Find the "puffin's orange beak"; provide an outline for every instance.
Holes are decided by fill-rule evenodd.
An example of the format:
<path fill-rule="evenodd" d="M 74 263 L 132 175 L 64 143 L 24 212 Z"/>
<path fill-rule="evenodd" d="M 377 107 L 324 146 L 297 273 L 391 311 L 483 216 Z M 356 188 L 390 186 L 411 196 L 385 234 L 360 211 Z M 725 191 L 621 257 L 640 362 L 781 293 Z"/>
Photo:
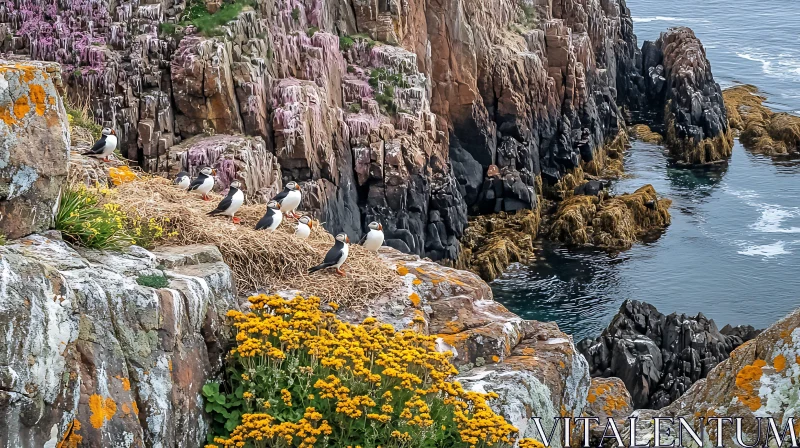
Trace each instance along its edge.
<path fill-rule="evenodd" d="M 295 189 L 296 190 L 300 190 L 300 188 L 299 184 L 296 184 Z"/>
<path fill-rule="evenodd" d="M 382 224 L 379 224 L 378 226 L 378 230 L 382 231 L 383 229 Z"/>
<path fill-rule="evenodd" d="M 281 204 L 280 203 L 276 203 L 276 207 L 279 211 L 281 207 Z"/>
<path fill-rule="evenodd" d="M 313 221 L 309 221 L 308 226 L 310 229 L 313 228 Z"/>
<path fill-rule="evenodd" d="M 349 236 L 346 236 L 346 243 L 348 243 L 349 245 L 350 241 Z"/>
<path fill-rule="evenodd" d="M 212 175 L 216 175 L 217 173 L 216 169 L 212 169 Z"/>
<path fill-rule="evenodd" d="M 116 133 L 114 129 L 111 130 L 111 135 L 116 135 Z"/>

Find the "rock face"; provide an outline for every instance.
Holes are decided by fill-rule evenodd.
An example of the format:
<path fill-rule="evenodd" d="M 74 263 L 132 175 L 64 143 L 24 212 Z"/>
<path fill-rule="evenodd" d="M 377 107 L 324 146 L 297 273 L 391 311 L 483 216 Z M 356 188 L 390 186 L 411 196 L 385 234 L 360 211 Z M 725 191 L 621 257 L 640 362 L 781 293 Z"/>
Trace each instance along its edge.
<path fill-rule="evenodd" d="M 277 157 L 282 181 L 301 181 L 310 203 L 331 232 L 347 231 L 355 239 L 373 218 L 383 222 L 389 246 L 435 259 L 456 259 L 468 211 L 483 213 L 537 208 L 537 181 L 555 182 L 581 165 L 594 163 L 591 170 L 599 171 L 607 158 L 619 166 L 615 144 L 623 123 L 617 105 L 642 96 L 644 88 L 630 13 L 623 0 L 553 2 L 452 0 L 385 2 L 314 0 L 257 0 L 242 8 L 231 22 L 211 29 L 187 20 L 188 0 L 133 2 L 66 0 L 13 0 L 0 8 L 0 50 L 62 63 L 70 98 L 88 100 L 97 120 L 118 130 L 122 154 L 149 171 L 167 172 L 171 168 L 170 147 L 197 134 L 244 134 L 263 139 L 265 150 Z M 209 15 L 234 10 L 238 5 L 207 2 Z"/>
<path fill-rule="evenodd" d="M 733 143 L 721 89 L 714 80 L 704 48 L 691 29 L 679 26 L 663 33 L 655 43 L 645 42 L 642 49 L 642 67 L 648 101 L 647 105 L 664 123 L 665 142 L 673 159 L 681 164 L 700 165 L 726 160 L 731 155 Z"/>
<path fill-rule="evenodd" d="M 590 364 L 592 377 L 620 377 L 629 390 L 636 408 L 660 409 L 684 394 L 694 383 L 703 378 L 718 364 L 728 358 L 731 351 L 759 333 L 751 327 L 726 327 L 720 332 L 713 321 L 700 314 L 695 317 L 673 314 L 666 316 L 660 313 L 651 305 L 641 302 L 628 300 L 624 302 L 617 315 L 597 340 L 585 339 L 577 345 Z"/>
<path fill-rule="evenodd" d="M 575 189 L 579 194 L 560 203 L 549 227 L 548 235 L 550 239 L 572 245 L 582 246 L 591 245 L 603 248 L 620 250 L 629 248 L 646 234 L 663 229 L 670 223 L 671 218 L 668 210 L 672 200 L 660 198 L 650 184 L 642 187 L 632 194 L 626 194 L 606 199 L 591 194 L 599 189 L 590 182 Z M 578 188 L 583 188 L 579 193 Z"/>
<path fill-rule="evenodd" d="M 732 128 L 740 131 L 740 141 L 749 149 L 758 153 L 775 156 L 781 156 L 800 152 L 800 117 L 784 113 L 774 113 L 768 108 L 762 105 L 766 98 L 758 94 L 758 89 L 751 85 L 743 85 L 727 89 L 723 92 L 730 122 Z"/>
<path fill-rule="evenodd" d="M 3 292 L 0 307 L 0 330 L 4 336 L 0 371 L 0 448 L 21 448 L 75 446 L 96 448 L 174 446 L 200 447 L 205 443 L 206 419 L 199 388 L 220 369 L 225 331 L 223 323 L 226 310 L 237 307 L 232 276 L 215 247 L 197 246 L 167 249 L 152 253 L 135 247 L 125 254 L 74 250 L 53 235 L 35 235 L 0 246 L 0 286 Z M 169 285 L 157 290 L 137 283 L 140 276 L 161 274 L 161 267 Z"/>
<path fill-rule="evenodd" d="M 800 381 L 800 308 L 732 352 L 729 358 L 714 368 L 705 379 L 699 380 L 680 398 L 669 406 L 658 411 L 643 410 L 636 413 L 644 424 L 639 427 L 640 440 L 653 440 L 653 426 L 650 419 L 655 415 L 666 415 L 685 418 L 698 433 L 703 424 L 700 419 L 716 416 L 734 416 L 742 418 L 742 440 L 749 445 L 765 446 L 770 438 L 769 446 L 792 446 L 792 441 L 786 428 L 790 417 L 794 418 L 794 435 L 800 434 L 800 425 L 797 418 L 800 413 L 800 403 L 797 386 Z M 704 446 L 742 446 L 736 440 L 736 429 L 732 423 L 725 424 L 718 443 L 717 421 L 706 422 L 703 438 Z M 783 439 L 783 443 L 776 443 L 768 422 L 764 419 L 758 428 L 757 417 L 772 417 L 779 433 Z M 662 446 L 674 442 L 674 432 L 672 437 L 663 437 Z M 686 437 L 689 442 L 686 446 L 698 446 Z"/>
<path fill-rule="evenodd" d="M 67 175 L 67 165 L 69 157 L 69 135 L 66 114 L 57 86 L 61 86 L 59 65 L 36 62 L 16 62 L 0 60 L 0 233 L 9 238 L 16 238 L 47 229 L 51 225 L 62 187 Z"/>
<path fill-rule="evenodd" d="M 618 378 L 592 378 L 587 398 L 587 405 L 582 414 L 587 417 L 599 417 L 599 422 L 590 422 L 590 445 L 594 447 L 602 446 L 610 441 L 603 439 L 603 434 L 608 423 L 608 419 L 613 419 L 618 428 L 623 428 L 629 415 L 633 412 L 632 399 L 623 381 Z M 573 437 L 575 441 L 583 441 L 583 429 L 581 425 L 577 425 Z"/>
<path fill-rule="evenodd" d="M 425 320 L 425 330 L 430 334 L 437 334 L 440 350 L 450 350 L 454 355 L 453 361 L 461 373 L 458 380 L 467 388 L 484 392 L 496 391 L 501 397 L 492 403 L 493 408 L 518 428 L 524 437 L 540 438 L 530 416 L 540 416 L 546 431 L 551 431 L 554 416 L 579 416 L 587 403 L 590 379 L 586 361 L 575 348 L 570 337 L 558 330 L 555 324 L 523 320 L 492 299 L 491 288 L 475 274 L 442 266 L 412 255 L 406 255 L 385 247 L 380 254 L 404 279 L 404 287 L 371 302 L 365 310 L 340 312 L 340 318 L 360 322 L 366 314 L 401 328 L 411 326 L 413 317 L 422 316 Z M 560 441 L 551 446 L 560 446 Z"/>

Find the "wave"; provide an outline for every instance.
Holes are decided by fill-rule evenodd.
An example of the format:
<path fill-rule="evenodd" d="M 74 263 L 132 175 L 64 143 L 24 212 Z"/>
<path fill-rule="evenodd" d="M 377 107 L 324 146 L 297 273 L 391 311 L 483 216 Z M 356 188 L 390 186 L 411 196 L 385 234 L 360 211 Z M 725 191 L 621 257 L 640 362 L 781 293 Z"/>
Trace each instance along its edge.
<path fill-rule="evenodd" d="M 682 19 L 672 17 L 658 16 L 652 17 L 633 17 L 632 20 L 635 23 L 647 23 L 657 21 L 678 21 Z"/>
<path fill-rule="evenodd" d="M 792 252 L 786 251 L 785 244 L 782 240 L 771 244 L 761 245 L 751 245 L 738 252 L 740 254 L 750 256 L 761 256 L 765 258 L 771 258 L 780 255 L 790 254 Z"/>
<path fill-rule="evenodd" d="M 751 228 L 764 233 L 778 233 L 795 234 L 800 233 L 800 227 L 783 227 L 783 222 L 788 219 L 796 218 L 800 218 L 800 209 L 795 208 L 791 209 L 784 208 L 776 205 L 766 204 L 758 204 L 761 209 L 761 215 L 757 222 L 751 225 Z"/>
<path fill-rule="evenodd" d="M 740 58 L 751 61 L 760 63 L 762 66 L 762 72 L 766 75 L 785 80 L 800 81 L 800 55 L 795 55 L 782 53 L 775 55 L 752 49 L 745 49 L 735 54 Z"/>

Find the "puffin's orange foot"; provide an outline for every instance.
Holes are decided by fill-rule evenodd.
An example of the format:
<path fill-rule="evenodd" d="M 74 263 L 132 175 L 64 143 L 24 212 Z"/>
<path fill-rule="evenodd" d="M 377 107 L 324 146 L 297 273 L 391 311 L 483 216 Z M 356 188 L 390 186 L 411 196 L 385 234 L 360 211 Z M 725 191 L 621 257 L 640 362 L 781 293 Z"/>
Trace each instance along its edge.
<path fill-rule="evenodd" d="M 211 199 L 205 194 L 204 193 L 202 197 L 204 201 L 208 201 Z"/>
<path fill-rule="evenodd" d="M 232 217 L 232 222 L 235 224 L 240 224 L 241 221 L 240 218 L 234 217 Z"/>
<path fill-rule="evenodd" d="M 294 212 L 292 212 L 292 216 L 296 219 L 299 219 L 302 215 L 298 213 Z"/>
<path fill-rule="evenodd" d="M 110 159 L 109 161 L 108 157 L 106 157 L 102 160 L 105 162 L 110 162 Z"/>
<path fill-rule="evenodd" d="M 346 272 L 339 268 L 337 268 L 336 271 L 340 276 L 346 276 Z"/>

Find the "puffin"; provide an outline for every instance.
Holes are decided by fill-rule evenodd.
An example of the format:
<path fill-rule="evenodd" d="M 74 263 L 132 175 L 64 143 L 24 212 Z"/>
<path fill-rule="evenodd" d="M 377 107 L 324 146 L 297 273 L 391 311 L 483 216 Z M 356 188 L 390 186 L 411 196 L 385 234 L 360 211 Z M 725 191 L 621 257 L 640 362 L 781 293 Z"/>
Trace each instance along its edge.
<path fill-rule="evenodd" d="M 181 171 L 174 180 L 174 184 L 178 186 L 181 190 L 187 190 L 191 183 L 191 179 L 189 173 L 185 171 Z"/>
<path fill-rule="evenodd" d="M 359 244 L 369 251 L 377 252 L 379 248 L 383 245 L 384 239 L 384 234 L 382 230 L 382 225 L 376 221 L 372 221 L 368 226 L 370 230 L 361 240 Z"/>
<path fill-rule="evenodd" d="M 313 226 L 313 222 L 310 216 L 301 216 L 296 227 L 295 236 L 301 239 L 307 239 L 311 232 Z"/>
<path fill-rule="evenodd" d="M 115 131 L 109 128 L 103 128 L 101 137 L 92 147 L 89 151 L 83 153 L 81 155 L 99 158 L 102 157 L 104 162 L 109 162 L 108 156 L 113 153 L 117 146 L 118 140 Z"/>
<path fill-rule="evenodd" d="M 282 221 L 282 215 L 280 212 L 281 205 L 275 200 L 271 200 L 267 205 L 267 210 L 265 214 L 258 222 L 255 227 L 255 230 L 267 230 L 271 232 L 276 230 Z"/>
<path fill-rule="evenodd" d="M 207 196 L 214 186 L 214 179 L 215 171 L 210 167 L 204 167 L 201 171 L 197 178 L 192 181 L 188 188 L 188 191 L 195 191 L 203 196 L 201 197 L 207 201 L 211 199 Z"/>
<path fill-rule="evenodd" d="M 240 219 L 235 217 L 234 215 L 244 202 L 245 197 L 244 193 L 240 190 L 241 183 L 235 179 L 230 185 L 229 191 L 226 196 L 218 205 L 215 209 L 208 213 L 208 216 L 215 216 L 217 215 L 230 216 L 233 223 L 238 224 L 240 223 Z"/>
<path fill-rule="evenodd" d="M 337 273 L 342 276 L 346 275 L 344 271 L 340 268 L 346 260 L 349 254 L 349 245 L 350 241 L 348 236 L 344 233 L 340 233 L 335 238 L 335 244 L 327 253 L 322 263 L 314 267 L 310 268 L 308 272 L 311 273 L 330 267 L 335 267 Z"/>
<path fill-rule="evenodd" d="M 284 190 L 271 199 L 281 204 L 281 211 L 287 215 L 296 218 L 301 216 L 295 213 L 296 208 L 300 205 L 302 197 L 299 184 L 293 181 L 286 184 Z"/>

